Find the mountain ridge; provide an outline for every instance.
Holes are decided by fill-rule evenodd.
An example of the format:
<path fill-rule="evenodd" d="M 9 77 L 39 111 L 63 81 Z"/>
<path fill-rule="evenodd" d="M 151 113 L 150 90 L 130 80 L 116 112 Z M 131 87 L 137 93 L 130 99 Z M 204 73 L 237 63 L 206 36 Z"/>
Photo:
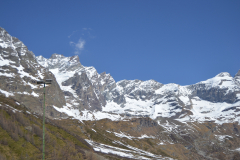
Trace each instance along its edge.
<path fill-rule="evenodd" d="M 0 79 L 1 85 L 0 89 L 4 95 L 13 97 L 17 100 L 21 102 L 26 107 L 34 112 L 41 114 L 42 112 L 42 108 L 43 94 L 42 90 L 43 86 L 37 85 L 35 81 L 46 78 L 53 79 L 53 84 L 47 87 L 46 100 L 48 101 L 47 105 L 51 106 L 53 105 L 57 106 L 61 108 L 65 102 L 65 98 L 63 94 L 60 90 L 58 83 L 56 83 L 55 76 L 50 72 L 40 65 L 37 61 L 33 52 L 29 51 L 27 47 L 21 41 L 16 38 L 11 36 L 2 28 L 0 28 L 0 60 L 1 58 L 0 69 L 1 75 Z M 54 117 L 64 116 L 64 114 L 58 113 L 55 109 L 51 107 L 47 107 L 46 114 L 47 112 L 47 116 Z"/>
<path fill-rule="evenodd" d="M 159 116 L 154 112 L 151 113 L 146 111 L 157 105 L 161 103 L 160 99 L 164 97 L 164 95 L 168 95 L 169 101 L 174 101 L 174 103 L 170 103 L 167 107 L 169 108 L 168 113 L 165 111 L 164 117 L 172 118 L 170 117 L 178 118 L 181 116 L 181 112 L 186 109 L 191 112 L 192 106 L 192 98 L 196 103 L 195 99 L 201 100 L 205 103 L 214 103 L 215 105 L 220 102 L 225 103 L 233 104 L 239 101 L 239 96 L 238 94 L 240 90 L 238 76 L 233 77 L 227 72 L 222 72 L 216 75 L 216 76 L 205 81 L 201 81 L 195 84 L 183 86 L 174 83 L 166 84 L 162 84 L 154 80 L 143 81 L 139 80 L 123 80 L 116 82 L 114 80 L 109 74 L 112 83 L 111 87 L 106 89 L 102 88 L 101 83 L 105 84 L 99 81 L 100 73 L 99 75 L 94 67 L 87 67 L 81 66 L 81 69 L 77 69 L 74 73 L 81 72 L 80 76 L 81 78 L 81 74 L 85 72 L 89 80 L 94 89 L 92 93 L 94 95 L 97 95 L 93 98 L 98 99 L 99 94 L 101 98 L 100 106 L 98 111 L 101 111 L 118 114 L 123 114 L 131 116 L 148 116 L 155 119 Z M 146 107 L 132 108 L 128 105 L 133 105 L 137 106 L 142 105 Z M 39 63 L 44 65 L 45 62 L 42 61 L 37 57 Z M 65 59 L 66 57 L 62 56 L 58 61 L 62 61 L 60 59 Z M 136 114 L 136 112 L 146 112 L 143 114 Z M 48 61 L 51 67 L 51 60 L 48 60 Z M 67 71 L 69 69 L 67 68 L 61 70 Z M 55 75 L 58 74 L 53 70 L 52 70 Z M 68 83 L 64 83 L 64 85 L 71 85 Z M 164 111 L 160 109 L 160 111 L 164 113 Z M 109 75 L 105 73 L 101 74 Z M 70 84 L 74 86 L 74 83 Z M 75 90 L 77 89 L 75 84 Z M 134 114 L 129 112 L 135 112 Z M 80 64 L 80 60 L 78 63 Z M 210 97 L 207 95 L 211 95 Z"/>
<path fill-rule="evenodd" d="M 119 118 L 144 117 L 149 117 L 156 120 L 159 117 L 163 117 L 175 119 L 182 119 L 182 117 L 189 117 L 188 120 L 193 119 L 198 120 L 203 118 L 209 118 L 219 123 L 224 123 L 217 118 L 225 110 L 230 107 L 239 106 L 240 96 L 240 69 L 233 78 L 229 73 L 225 72 L 219 73 L 215 77 L 191 85 L 181 86 L 175 83 L 163 84 L 153 80 L 144 81 L 138 80 L 124 80 L 116 82 L 111 75 L 104 72 L 99 74 L 94 67 L 86 67 L 82 65 L 77 55 L 71 57 L 67 57 L 55 53 L 48 59 L 41 56 L 35 56 L 22 42 L 8 34 L 5 30 L 1 28 L 1 36 L 0 40 L 2 65 L 2 76 L 10 78 L 14 73 L 14 77 L 19 74 L 21 78 L 28 78 L 28 80 L 21 82 L 25 87 L 26 83 L 34 90 L 28 91 L 27 95 L 32 95 L 38 98 L 41 93 L 34 81 L 48 77 L 56 78 L 55 85 L 50 85 L 58 88 L 55 89 L 59 94 L 56 99 L 49 104 L 51 110 L 55 110 L 49 115 L 65 115 L 71 112 L 70 116 L 78 117 L 82 114 L 85 118 L 87 113 L 91 115 L 90 117 L 98 117 L 97 114 L 107 114 L 99 117 L 103 118 L 107 118 L 112 114 Z M 2 85 L 1 90 L 8 95 L 13 95 L 14 89 L 8 89 Z M 11 66 L 10 68 L 6 68 L 7 65 L 16 63 L 16 67 Z M 238 115 L 237 111 L 224 116 L 228 118 L 230 114 Z M 239 121 L 237 116 L 234 121 Z M 25 93 L 22 89 L 19 93 Z M 21 70 L 13 72 L 14 69 Z M 59 103 L 55 103 L 58 98 Z M 186 110 L 188 114 L 185 116 Z M 10 85 L 5 83 L 5 86 Z M 34 89 L 38 88 L 37 92 Z M 7 70 L 13 71 L 11 73 Z M 213 107 L 208 107 L 210 105 Z"/>
<path fill-rule="evenodd" d="M 116 82 L 112 76 L 103 72 L 100 75 L 94 67 L 87 67 L 82 65 L 78 56 L 67 57 L 58 54 L 54 54 L 48 59 L 41 56 L 36 56 L 19 40 L 9 35 L 4 29 L 0 28 L 0 94 L 15 100 L 19 106 L 28 110 L 28 114 L 39 115 L 41 116 L 43 111 L 43 86 L 37 85 L 35 81 L 47 79 L 53 79 L 53 83 L 46 86 L 46 116 L 57 121 L 72 119 L 78 121 L 81 126 L 74 126 L 72 130 L 78 130 L 81 135 L 85 137 L 86 143 L 90 144 L 95 151 L 107 154 L 112 153 L 117 154 L 121 152 L 122 157 L 131 157 L 135 159 L 139 156 L 149 156 L 152 158 L 142 157 L 144 159 L 166 159 L 160 155 L 181 159 L 231 159 L 238 156 L 240 131 L 239 125 L 240 121 L 240 69 L 233 78 L 228 72 L 222 72 L 211 78 L 194 84 L 182 86 L 174 83 L 164 84 L 158 82 L 154 80 L 143 81 L 139 80 L 123 80 Z M 115 147 L 119 145 L 127 150 Z"/>

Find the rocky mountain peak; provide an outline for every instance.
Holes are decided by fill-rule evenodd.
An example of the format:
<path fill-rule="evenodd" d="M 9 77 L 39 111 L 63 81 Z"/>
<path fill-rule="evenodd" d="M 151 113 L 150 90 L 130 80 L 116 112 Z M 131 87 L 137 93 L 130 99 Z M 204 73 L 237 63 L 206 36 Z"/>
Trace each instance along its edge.
<path fill-rule="evenodd" d="M 36 57 L 36 58 L 41 61 L 46 60 L 46 58 L 45 58 L 41 55 L 39 56 Z"/>
<path fill-rule="evenodd" d="M 75 55 L 71 57 L 65 57 L 64 55 L 55 53 L 54 54 L 53 53 L 49 59 L 55 59 L 59 61 L 63 60 L 61 59 L 66 59 L 70 62 L 75 63 L 80 63 L 80 61 L 78 55 Z M 41 57 L 43 56 L 39 57 L 41 59 L 44 57 Z"/>
<path fill-rule="evenodd" d="M 40 64 L 45 67 L 49 69 L 59 69 L 59 71 L 72 71 L 77 69 L 82 68 L 82 66 L 77 55 L 70 57 L 66 57 L 60 54 L 55 53 L 48 59 L 47 59 L 41 56 L 37 56 L 36 58 L 39 64 Z"/>
<path fill-rule="evenodd" d="M 70 61 L 73 62 L 77 62 L 75 63 L 79 62 L 80 64 L 79 56 L 77 55 L 70 57 Z"/>
<path fill-rule="evenodd" d="M 1 65 L 7 64 L 11 64 L 13 66 L 18 67 L 22 67 L 29 72 L 30 72 L 30 66 L 33 67 L 38 67 L 38 64 L 32 51 L 29 51 L 27 47 L 21 41 L 15 37 L 13 37 L 4 29 L 0 27 L 0 56 L 2 61 L 3 61 Z"/>
<path fill-rule="evenodd" d="M 6 32 L 6 30 L 0 27 L 0 36 L 4 35 Z"/>
<path fill-rule="evenodd" d="M 236 77 L 240 77 L 240 69 L 235 76 Z"/>
<path fill-rule="evenodd" d="M 214 77 L 233 77 L 229 74 L 231 73 L 226 72 L 222 72 L 217 75 Z"/>
<path fill-rule="evenodd" d="M 0 27 L 0 47 L 3 48 L 8 48 L 8 50 L 18 50 L 16 51 L 21 52 L 20 56 L 25 56 L 26 51 L 28 50 L 26 46 L 18 39 L 9 35 L 7 31 L 4 29 Z M 17 56 L 16 52 L 12 52 L 12 54 L 10 55 Z M 21 50 L 21 51 L 19 50 L 20 48 Z"/>
<path fill-rule="evenodd" d="M 50 57 L 50 59 L 61 59 L 66 57 L 60 54 L 55 53 L 51 55 L 53 56 Z"/>
<path fill-rule="evenodd" d="M 48 86 L 46 90 L 47 98 L 49 106 L 53 106 L 62 107 L 65 103 L 65 99 L 64 95 L 55 79 L 54 75 L 39 64 L 33 52 L 29 51 L 27 47 L 18 39 L 10 35 L 2 28 L 0 28 L 0 84 L 1 82 L 0 90 L 5 92 L 1 92 L 0 94 L 5 94 L 8 98 L 8 96 L 12 97 L 23 104 L 27 108 L 37 113 L 42 113 L 42 104 L 41 99 L 43 91 L 41 86 L 36 84 L 36 81 L 43 79 L 53 79 L 52 85 Z M 50 110 L 46 110 L 47 115 L 57 116 L 58 112 L 55 112 L 53 108 L 50 107 Z M 38 59 L 45 60 L 42 56 Z"/>
<path fill-rule="evenodd" d="M 4 36 L 5 35 L 9 35 L 7 31 L 3 28 L 0 27 L 0 37 Z"/>
<path fill-rule="evenodd" d="M 99 75 L 104 76 L 106 75 L 106 72 L 103 72 Z"/>

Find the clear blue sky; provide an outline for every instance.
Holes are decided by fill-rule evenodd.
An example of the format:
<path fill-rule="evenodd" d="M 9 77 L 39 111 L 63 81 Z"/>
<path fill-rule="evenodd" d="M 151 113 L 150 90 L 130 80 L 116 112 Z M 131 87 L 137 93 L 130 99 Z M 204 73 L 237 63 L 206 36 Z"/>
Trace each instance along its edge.
<path fill-rule="evenodd" d="M 116 81 L 124 79 L 135 79 L 146 80 L 153 79 L 164 84 L 171 83 L 176 83 L 182 85 L 192 84 L 212 77 L 221 72 L 229 72 L 233 77 L 240 68 L 240 0 L 127 0 L 55 0 L 2 0 L 0 6 L 0 26 L 7 30 L 11 35 L 18 38 L 32 51 L 37 55 L 42 55 L 48 59 L 54 53 L 62 54 L 65 56 L 72 56 L 79 53 L 81 63 L 85 66 L 94 66 L 100 73 L 105 71 L 111 74 Z"/>

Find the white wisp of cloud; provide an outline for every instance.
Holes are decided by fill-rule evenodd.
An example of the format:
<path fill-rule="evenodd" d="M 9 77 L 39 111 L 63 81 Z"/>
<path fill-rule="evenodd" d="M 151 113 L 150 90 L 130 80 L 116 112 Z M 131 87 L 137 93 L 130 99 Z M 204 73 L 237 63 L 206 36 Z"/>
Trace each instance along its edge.
<path fill-rule="evenodd" d="M 76 47 L 80 50 L 84 49 L 85 41 L 86 40 L 79 39 L 78 44 L 77 42 Z"/>
<path fill-rule="evenodd" d="M 86 43 L 86 41 L 81 38 L 80 38 L 78 42 L 76 43 L 75 43 L 71 41 L 70 44 L 71 46 L 72 44 L 75 48 L 75 52 L 74 53 L 78 55 L 79 54 L 80 54 L 82 50 L 83 50 Z"/>

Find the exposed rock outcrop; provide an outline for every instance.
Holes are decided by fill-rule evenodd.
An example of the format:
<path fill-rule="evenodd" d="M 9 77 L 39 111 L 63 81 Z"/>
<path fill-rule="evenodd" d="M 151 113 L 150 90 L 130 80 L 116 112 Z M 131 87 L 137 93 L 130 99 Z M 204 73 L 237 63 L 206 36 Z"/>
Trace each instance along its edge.
<path fill-rule="evenodd" d="M 56 81 L 55 76 L 50 72 L 39 64 L 36 60 L 35 56 L 21 41 L 16 38 L 11 36 L 2 28 L 0 28 L 0 82 L 0 89 L 6 92 L 6 96 L 13 97 L 20 102 L 30 110 L 39 114 L 42 114 L 43 98 L 43 85 L 37 85 L 36 82 L 42 79 L 53 79 L 53 83 L 46 86 L 46 106 L 50 106 L 63 107 L 65 104 L 65 99 L 64 95 Z M 47 116 L 52 117 L 60 117 L 60 113 L 58 113 L 55 109 L 51 108 L 47 108 L 46 112 Z"/>

